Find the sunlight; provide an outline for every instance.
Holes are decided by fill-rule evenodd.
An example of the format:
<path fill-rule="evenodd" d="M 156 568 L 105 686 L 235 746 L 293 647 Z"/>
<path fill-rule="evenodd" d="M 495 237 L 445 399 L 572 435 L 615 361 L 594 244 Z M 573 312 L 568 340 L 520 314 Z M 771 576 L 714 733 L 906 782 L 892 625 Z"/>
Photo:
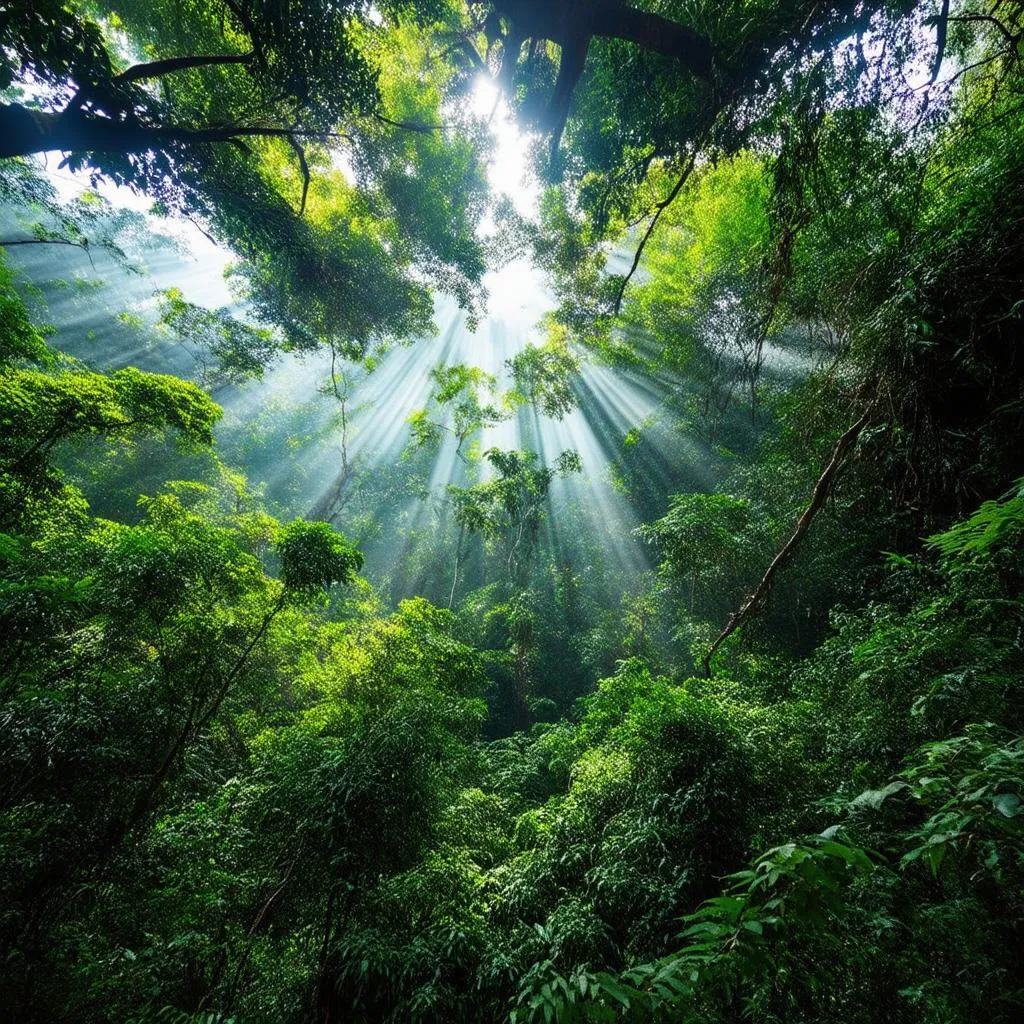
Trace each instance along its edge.
<path fill-rule="evenodd" d="M 106 178 L 100 178 L 94 188 L 84 175 L 77 175 L 58 168 L 63 156 L 60 152 L 43 154 L 43 164 L 47 178 L 65 203 L 87 190 L 94 191 L 117 208 L 127 209 L 144 215 L 157 233 L 169 236 L 179 242 L 187 258 L 182 260 L 182 252 L 168 253 L 165 260 L 148 258 L 147 267 L 159 281 L 159 287 L 178 287 L 187 292 L 189 300 L 212 308 L 233 303 L 233 298 L 224 279 L 224 271 L 233 258 L 228 250 L 213 242 L 194 222 L 178 217 L 160 217 L 152 213 L 152 201 L 127 187 L 118 185 Z"/>
<path fill-rule="evenodd" d="M 457 1022 L 675 1021 L 824 1024 L 1012 1024 L 1024 1006 L 1024 686 L 1024 233 L 1024 3 L 665 0 L 18 0 L 0 5 L 0 1007 L 21 1024 Z"/>
<path fill-rule="evenodd" d="M 409 347 L 397 346 L 385 354 L 371 374 L 356 366 L 346 371 L 352 387 L 344 439 L 351 474 L 371 473 L 398 465 L 410 442 L 409 415 L 428 404 L 433 386 L 430 374 L 435 367 L 463 364 L 480 368 L 498 379 L 498 395 L 513 386 L 507 363 L 528 344 L 543 344 L 542 317 L 556 305 L 542 271 L 523 258 L 484 275 L 488 306 L 475 332 L 468 329 L 465 314 L 448 295 L 435 295 L 436 334 Z M 154 291 L 174 286 L 182 290 L 188 300 L 210 308 L 235 305 L 223 274 L 232 256 L 189 221 L 153 217 L 147 200 L 126 188 L 101 181 L 97 191 L 114 205 L 144 214 L 156 231 L 172 238 L 179 248 L 148 253 L 145 277 L 134 277 L 101 258 L 93 269 L 84 253 L 68 253 L 80 278 L 108 282 L 98 306 L 90 288 L 63 289 L 50 296 L 51 313 L 66 347 L 100 366 L 147 364 L 168 372 L 189 374 L 185 350 L 155 346 L 148 329 L 155 308 Z M 484 429 L 476 440 L 478 452 L 490 448 L 535 450 L 548 464 L 566 449 L 580 453 L 584 473 L 555 481 L 548 500 L 573 512 L 621 571 L 635 571 L 649 566 L 651 553 L 631 535 L 640 521 L 627 496 L 611 485 L 625 433 L 659 407 L 661 389 L 651 381 L 633 381 L 585 359 L 577 390 L 587 407 L 574 409 L 559 423 L 529 408 Z M 327 495 L 355 483 L 342 480 L 342 439 L 337 401 L 316 393 L 329 375 L 329 362 L 317 355 L 302 357 L 287 356 L 269 368 L 261 381 L 217 394 L 226 414 L 220 430 L 227 436 L 244 430 L 248 420 L 273 409 L 303 410 L 310 433 L 299 490 L 294 496 L 300 511 L 322 507 Z M 532 136 L 521 131 L 491 77 L 480 75 L 472 92 L 472 113 L 487 119 L 496 143 L 486 171 L 495 196 L 508 196 L 520 216 L 535 217 L 541 190 L 528 165 Z M 403 521 L 413 531 L 451 485 L 467 483 L 467 468 L 448 439 L 438 449 L 426 481 L 430 500 L 409 496 Z M 253 484 L 277 491 L 296 475 L 294 465 L 268 451 L 249 468 Z M 46 173 L 63 199 L 69 200 L 83 191 L 83 178 L 54 168 L 59 158 L 51 153 Z M 403 555 L 401 549 L 372 546 L 367 570 L 379 574 L 393 573 Z M 18 258 L 34 276 L 53 266 L 51 253 L 21 253 Z M 558 515 L 548 515 L 547 542 L 559 546 Z M 473 469 L 486 479 L 493 469 L 484 462 Z M 661 468 L 654 463 L 646 468 L 654 480 L 662 478 Z M 351 511 L 342 510 L 338 522 L 347 529 Z M 485 234 L 497 228 L 487 220 Z"/>
<path fill-rule="evenodd" d="M 528 152 L 533 139 L 521 131 L 510 111 L 507 102 L 492 77 L 480 73 L 476 80 L 473 91 L 472 113 L 487 118 L 496 143 L 493 157 L 488 166 L 488 178 L 495 193 L 506 195 L 511 199 L 517 212 L 524 216 L 535 216 L 539 204 L 540 188 L 528 171 Z"/>

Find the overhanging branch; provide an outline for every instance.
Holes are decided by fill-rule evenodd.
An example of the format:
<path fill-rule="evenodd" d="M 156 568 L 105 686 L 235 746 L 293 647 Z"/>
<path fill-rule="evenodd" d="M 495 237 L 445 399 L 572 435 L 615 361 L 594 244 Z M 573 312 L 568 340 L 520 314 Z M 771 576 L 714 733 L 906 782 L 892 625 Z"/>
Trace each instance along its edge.
<path fill-rule="evenodd" d="M 0 158 L 26 155 L 51 150 L 70 152 L 106 152 L 123 153 L 165 149 L 177 145 L 224 143 L 239 146 L 241 138 L 254 137 L 294 139 L 307 138 L 352 140 L 348 134 L 324 130 L 306 129 L 299 126 L 229 125 L 194 128 L 170 125 L 147 125 L 132 121 L 97 116 L 78 110 L 55 113 L 31 109 L 19 104 L 0 104 Z"/>
<path fill-rule="evenodd" d="M 378 121 L 385 124 L 405 130 L 423 134 L 430 134 L 434 132 L 443 130 L 446 126 L 442 124 L 428 124 L 420 122 L 397 120 L 392 119 L 379 112 L 374 112 L 372 116 Z"/>
<path fill-rule="evenodd" d="M 310 170 L 304 150 L 294 134 L 289 134 L 288 138 L 289 142 L 297 157 L 302 175 L 303 179 L 303 183 L 299 214 L 300 217 L 304 214 L 306 206 L 308 192 L 311 178 Z"/>
<path fill-rule="evenodd" d="M 95 265 L 93 262 L 88 242 L 84 241 L 79 242 L 68 239 L 58 238 L 32 238 L 28 239 L 0 240 L 0 247 L 7 248 L 15 246 L 35 244 L 53 244 L 64 245 L 78 248 L 85 252 L 95 270 Z"/>
<path fill-rule="evenodd" d="M 937 81 L 945 53 L 949 16 L 950 0 L 943 0 L 941 12 L 937 21 L 936 38 L 936 51 L 930 79 L 932 85 Z"/>

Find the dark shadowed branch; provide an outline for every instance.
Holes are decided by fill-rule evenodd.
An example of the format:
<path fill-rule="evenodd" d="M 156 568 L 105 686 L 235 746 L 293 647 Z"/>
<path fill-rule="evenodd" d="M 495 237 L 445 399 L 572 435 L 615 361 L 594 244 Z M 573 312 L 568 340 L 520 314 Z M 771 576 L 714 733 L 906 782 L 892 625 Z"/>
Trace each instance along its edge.
<path fill-rule="evenodd" d="M 193 55 L 167 59 L 133 65 L 120 74 L 114 77 L 113 82 L 124 83 L 158 77 L 178 71 L 197 67 L 247 64 L 253 60 L 254 54 L 250 52 L 243 54 Z"/>
<path fill-rule="evenodd" d="M 299 214 L 301 217 L 305 211 L 309 187 L 311 178 L 309 165 L 303 148 L 293 133 L 288 136 L 289 142 L 297 157 L 300 167 L 303 179 L 303 183 Z"/>

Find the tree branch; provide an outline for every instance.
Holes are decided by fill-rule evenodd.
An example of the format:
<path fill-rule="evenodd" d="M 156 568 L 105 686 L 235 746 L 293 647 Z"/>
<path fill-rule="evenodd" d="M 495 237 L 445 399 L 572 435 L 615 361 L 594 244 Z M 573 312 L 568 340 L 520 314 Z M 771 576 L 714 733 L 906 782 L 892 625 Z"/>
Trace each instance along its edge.
<path fill-rule="evenodd" d="M 654 214 L 642 239 L 635 253 L 630 269 L 623 279 L 621 283 L 614 302 L 614 315 L 619 314 L 625 291 L 628 284 L 638 267 L 645 247 L 651 236 L 662 214 L 675 200 L 691 174 L 695 165 L 697 151 L 695 147 L 680 177 L 666 199 L 657 204 Z"/>
<path fill-rule="evenodd" d="M 810 502 L 800 517 L 793 533 L 774 558 L 754 592 L 747 597 L 737 612 L 731 615 L 725 627 L 708 650 L 702 662 L 705 676 L 711 677 L 711 660 L 724 642 L 748 619 L 758 612 L 769 594 L 775 576 L 794 551 L 809 529 L 814 519 L 826 501 L 838 472 L 861 432 L 868 422 L 873 411 L 873 402 L 859 418 L 838 440 L 833 450 L 830 460 L 816 483 Z"/>
<path fill-rule="evenodd" d="M 632 42 L 642 49 L 676 59 L 690 72 L 700 78 L 708 80 L 712 77 L 715 57 L 714 51 L 709 41 L 690 28 L 653 12 L 639 9 L 617 0 L 597 0 L 592 9 L 592 30 L 594 34 L 617 38 Z"/>
<path fill-rule="evenodd" d="M 113 82 L 122 84 L 149 78 L 160 77 L 167 74 L 196 67 L 245 64 L 253 60 L 255 54 L 251 52 L 245 54 L 193 55 L 166 59 L 133 65 L 113 78 Z"/>
<path fill-rule="evenodd" d="M 210 143 L 225 143 L 238 146 L 244 137 L 291 138 L 342 138 L 350 141 L 352 136 L 342 133 L 289 126 L 231 125 L 191 128 L 169 125 L 149 125 L 97 116 L 74 110 L 57 113 L 35 110 L 19 104 L 0 104 L 0 158 L 57 150 L 73 152 L 110 152 L 121 153 L 165 149 L 170 146 Z"/>
<path fill-rule="evenodd" d="M 688 27 L 652 12 L 633 7 L 620 0 L 496 0 L 493 6 L 513 23 L 510 38 L 522 41 L 528 38 L 549 40 L 563 47 L 572 39 L 578 47 L 589 36 L 599 36 L 622 39 L 633 43 L 642 49 L 676 59 L 691 73 L 707 80 L 713 74 L 714 52 L 710 42 Z M 518 59 L 518 47 L 513 59 Z"/>
<path fill-rule="evenodd" d="M 311 178 L 310 170 L 304 150 L 294 134 L 289 134 L 288 140 L 298 159 L 303 179 L 303 183 L 299 214 L 300 217 L 304 215 Z"/>
<path fill-rule="evenodd" d="M 992 15 L 974 14 L 963 14 L 947 18 L 950 21 L 972 23 L 984 23 L 993 25 L 999 32 L 1012 50 L 1016 49 L 1021 40 L 1021 32 L 1013 33 L 1005 23 Z M 944 10 L 948 6 L 948 0 L 945 1 Z"/>
<path fill-rule="evenodd" d="M 949 15 L 950 0 L 943 0 L 941 11 L 937 22 L 936 51 L 929 84 L 933 85 L 936 81 L 940 72 L 945 53 Z"/>
<path fill-rule="evenodd" d="M 109 84 L 122 85 L 144 79 L 158 77 L 181 70 L 203 66 L 244 64 L 253 59 L 254 53 L 247 54 L 190 55 L 134 65 L 109 80 Z M 106 82 L 92 82 L 81 85 L 65 108 L 64 113 L 73 113 L 82 109 L 86 102 L 95 98 L 97 92 L 108 86 Z"/>
<path fill-rule="evenodd" d="M 372 117 L 380 122 L 391 126 L 410 131 L 423 134 L 429 134 L 435 131 L 443 130 L 446 126 L 442 124 L 438 124 L 432 125 L 419 122 L 401 121 L 394 120 L 379 112 L 374 112 Z"/>
<path fill-rule="evenodd" d="M 245 970 L 249 962 L 252 949 L 252 939 L 276 901 L 288 886 L 301 855 L 305 841 L 305 835 L 300 840 L 295 854 L 281 882 L 262 905 L 246 935 L 244 948 L 225 997 L 224 1014 L 229 1015 Z"/>
<path fill-rule="evenodd" d="M 489 70 L 485 62 L 470 39 L 464 34 L 460 34 L 452 45 L 451 50 L 458 50 L 466 55 L 467 58 L 474 68 L 485 74 L 489 74 Z"/>
<path fill-rule="evenodd" d="M 79 248 L 84 251 L 95 269 L 88 243 L 87 241 L 77 242 L 71 240 L 58 238 L 32 238 L 30 239 L 0 240 L 0 247 L 7 248 L 20 245 L 35 244 L 59 244 Z"/>
<path fill-rule="evenodd" d="M 584 35 L 579 39 L 568 40 L 562 45 L 559 70 L 551 100 L 548 107 L 546 118 L 551 135 L 550 156 L 553 166 L 556 161 L 561 139 L 568 117 L 574 91 L 584 71 L 590 40 L 589 36 Z"/>

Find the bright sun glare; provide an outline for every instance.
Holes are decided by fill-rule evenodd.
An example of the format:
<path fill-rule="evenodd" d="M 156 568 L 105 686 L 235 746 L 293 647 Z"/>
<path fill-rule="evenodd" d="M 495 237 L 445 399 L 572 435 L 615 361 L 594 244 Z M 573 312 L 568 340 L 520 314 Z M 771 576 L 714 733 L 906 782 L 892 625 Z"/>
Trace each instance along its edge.
<path fill-rule="evenodd" d="M 536 213 L 539 197 L 539 190 L 535 181 L 530 180 L 527 162 L 528 136 L 521 132 L 495 82 L 489 76 L 481 74 L 477 77 L 472 96 L 472 112 L 477 116 L 489 118 L 490 127 L 495 139 L 495 150 L 487 172 L 493 191 L 510 196 L 519 214 L 530 217 Z"/>

